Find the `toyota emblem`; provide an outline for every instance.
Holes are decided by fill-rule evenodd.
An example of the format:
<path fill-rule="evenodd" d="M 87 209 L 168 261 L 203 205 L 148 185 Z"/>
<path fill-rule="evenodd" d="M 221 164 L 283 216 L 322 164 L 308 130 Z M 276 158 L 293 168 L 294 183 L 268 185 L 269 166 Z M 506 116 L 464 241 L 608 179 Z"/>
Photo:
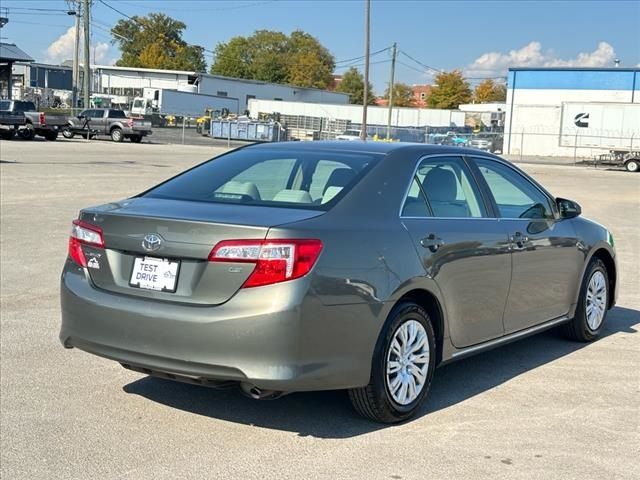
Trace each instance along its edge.
<path fill-rule="evenodd" d="M 157 251 L 161 246 L 163 241 L 162 237 L 157 234 L 150 233 L 150 234 L 145 235 L 142 242 L 142 246 L 144 250 L 150 252 Z"/>

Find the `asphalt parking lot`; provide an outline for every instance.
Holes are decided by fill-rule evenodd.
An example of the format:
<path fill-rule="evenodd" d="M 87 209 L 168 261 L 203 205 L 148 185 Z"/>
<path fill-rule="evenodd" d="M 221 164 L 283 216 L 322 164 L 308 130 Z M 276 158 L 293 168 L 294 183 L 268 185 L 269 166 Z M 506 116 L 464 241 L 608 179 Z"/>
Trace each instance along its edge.
<path fill-rule="evenodd" d="M 225 147 L 72 141 L 51 142 L 0 141 L 1 204 L 0 229 L 1 319 L 0 328 L 0 476 L 7 479 L 270 478 L 376 479 L 517 478 L 591 479 L 638 478 L 640 442 L 640 265 L 640 175 L 612 170 L 541 164 L 521 164 L 556 195 L 578 200 L 586 216 L 608 226 L 615 237 L 621 273 L 618 306 L 609 313 L 602 339 L 589 345 L 567 342 L 551 331 L 439 369 L 429 400 L 417 418 L 405 424 L 387 428 L 356 417 L 344 392 L 297 393 L 274 401 L 257 402 L 244 397 L 236 390 L 220 391 L 149 378 L 80 351 L 63 349 L 59 342 L 58 277 L 66 254 L 69 225 L 81 207 L 126 197 L 223 151 Z"/>

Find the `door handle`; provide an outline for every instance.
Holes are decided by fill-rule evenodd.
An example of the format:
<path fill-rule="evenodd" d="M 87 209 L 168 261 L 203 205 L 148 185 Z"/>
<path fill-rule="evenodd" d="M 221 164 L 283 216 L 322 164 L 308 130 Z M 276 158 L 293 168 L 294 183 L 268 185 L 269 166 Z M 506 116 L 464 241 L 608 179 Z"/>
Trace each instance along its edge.
<path fill-rule="evenodd" d="M 445 244 L 442 238 L 438 237 L 434 234 L 429 234 L 428 236 L 421 239 L 420 243 L 424 248 L 428 248 L 430 251 L 435 252 L 442 246 Z"/>
<path fill-rule="evenodd" d="M 521 232 L 518 231 L 509 237 L 511 243 L 516 245 L 519 248 L 524 248 L 524 244 L 529 242 L 529 238 L 528 236 L 521 233 Z"/>

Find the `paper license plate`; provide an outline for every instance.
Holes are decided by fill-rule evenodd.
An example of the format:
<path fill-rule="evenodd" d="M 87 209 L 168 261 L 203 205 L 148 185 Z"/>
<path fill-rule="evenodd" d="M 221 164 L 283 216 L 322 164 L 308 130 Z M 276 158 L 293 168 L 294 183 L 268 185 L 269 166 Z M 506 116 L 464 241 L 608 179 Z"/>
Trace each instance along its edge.
<path fill-rule="evenodd" d="M 176 288 L 180 262 L 166 259 L 151 257 L 135 257 L 133 269 L 130 280 L 130 285 L 138 288 L 175 293 Z"/>

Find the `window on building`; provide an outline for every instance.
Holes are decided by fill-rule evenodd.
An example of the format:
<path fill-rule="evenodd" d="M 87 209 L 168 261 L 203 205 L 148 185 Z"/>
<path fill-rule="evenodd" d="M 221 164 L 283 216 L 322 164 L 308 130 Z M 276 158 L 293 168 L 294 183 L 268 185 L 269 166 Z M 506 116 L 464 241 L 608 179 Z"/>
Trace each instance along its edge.
<path fill-rule="evenodd" d="M 274 98 L 274 101 L 282 101 L 282 98 Z"/>
<path fill-rule="evenodd" d="M 217 96 L 227 97 L 228 95 L 229 94 L 225 91 L 217 91 Z"/>

